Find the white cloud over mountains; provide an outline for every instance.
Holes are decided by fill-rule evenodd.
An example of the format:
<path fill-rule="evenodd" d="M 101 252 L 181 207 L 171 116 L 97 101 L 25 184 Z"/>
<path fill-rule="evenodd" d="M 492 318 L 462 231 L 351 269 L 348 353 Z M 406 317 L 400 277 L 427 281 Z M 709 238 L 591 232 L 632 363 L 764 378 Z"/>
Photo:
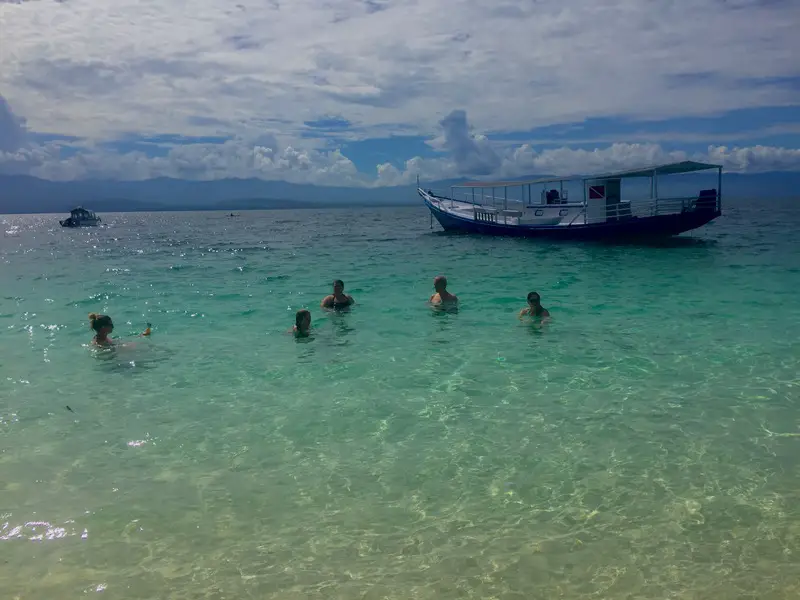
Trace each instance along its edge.
<path fill-rule="evenodd" d="M 510 178 L 533 174 L 550 174 L 561 175 L 631 168 L 657 163 L 690 159 L 720 163 L 728 170 L 741 172 L 800 171 L 800 150 L 765 146 L 741 147 L 709 146 L 705 152 L 667 151 L 657 144 L 617 143 L 592 150 L 563 148 L 537 150 L 529 144 L 510 147 L 495 144 L 486 136 L 472 133 L 464 111 L 454 110 L 439 123 L 443 134 L 429 142 L 442 156 L 434 158 L 413 157 L 400 168 L 390 163 L 377 164 L 374 177 L 359 173 L 352 161 L 338 150 L 296 149 L 291 146 L 281 147 L 275 137 L 265 136 L 256 142 L 236 138 L 222 143 L 201 143 L 174 145 L 164 156 L 150 156 L 138 151 L 119 153 L 104 147 L 84 147 L 77 149 L 55 142 L 37 145 L 25 144 L 14 147 L 11 140 L 20 138 L 24 132 L 17 117 L 0 105 L 0 174 L 27 174 L 54 180 L 92 179 L 137 180 L 164 177 L 198 180 L 208 180 L 228 177 L 265 179 L 339 186 L 386 186 L 410 184 L 418 177 L 424 181 L 468 176 Z M 5 129 L 12 135 L 3 138 Z"/>
<path fill-rule="evenodd" d="M 387 163 L 378 166 L 378 185 L 399 185 L 413 182 L 418 174 L 423 181 L 460 177 L 488 175 L 497 179 L 509 179 L 535 174 L 567 175 L 630 169 L 656 164 L 690 159 L 722 165 L 728 171 L 744 173 L 783 171 L 800 171 L 800 149 L 760 146 L 744 147 L 708 146 L 704 152 L 688 152 L 677 150 L 667 150 L 655 143 L 617 143 L 591 150 L 564 147 L 538 150 L 528 144 L 497 149 L 485 135 L 469 136 L 462 130 L 448 140 L 448 134 L 435 144 L 452 151 L 447 157 L 432 159 L 414 158 L 406 162 L 402 169 Z"/>
<path fill-rule="evenodd" d="M 1 51 L 0 90 L 36 131 L 110 140 L 124 133 L 245 136 L 254 130 L 293 137 L 308 129 L 303 123 L 332 114 L 354 125 L 347 135 L 363 139 L 401 133 L 433 135 L 439 121 L 454 107 L 463 107 L 480 130 L 493 132 L 527 130 L 540 125 L 579 121 L 587 117 L 665 118 L 690 114 L 709 114 L 737 108 L 798 104 L 797 89 L 786 81 L 800 75 L 799 2 L 791 0 L 546 0 L 436 0 L 239 0 L 235 3 L 197 0 L 188 3 L 171 0 L 22 0 L 0 2 Z"/>

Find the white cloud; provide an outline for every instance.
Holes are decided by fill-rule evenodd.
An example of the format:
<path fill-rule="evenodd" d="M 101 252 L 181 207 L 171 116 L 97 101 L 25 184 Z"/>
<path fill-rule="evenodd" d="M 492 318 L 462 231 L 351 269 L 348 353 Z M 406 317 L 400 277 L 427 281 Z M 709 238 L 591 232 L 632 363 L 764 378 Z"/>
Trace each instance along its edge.
<path fill-rule="evenodd" d="M 7 152 L 14 151 L 22 147 L 26 134 L 25 121 L 14 113 L 4 97 L 0 94 L 0 152 Z"/>
<path fill-rule="evenodd" d="M 322 185 L 362 187 L 404 185 L 413 183 L 418 175 L 423 182 L 460 177 L 490 177 L 496 179 L 507 179 L 538 174 L 569 175 L 639 167 L 658 163 L 691 159 L 722 164 L 727 172 L 753 173 L 775 171 L 800 171 L 800 150 L 765 146 L 741 147 L 709 146 L 706 152 L 691 153 L 666 150 L 657 144 L 639 144 L 619 143 L 592 150 L 574 149 L 565 147 L 538 151 L 526 144 L 494 154 L 497 168 L 491 171 L 463 171 L 455 154 L 433 159 L 417 157 L 407 160 L 401 169 L 387 162 L 376 166 L 376 175 L 373 179 L 358 173 L 352 161 L 338 151 L 299 150 L 289 147 L 279 150 L 232 141 L 222 144 L 193 144 L 175 147 L 164 157 L 149 157 L 139 151 L 121 154 L 104 151 L 90 151 L 62 156 L 58 144 L 21 149 L 13 152 L 0 152 L 0 174 L 28 174 L 52 180 L 96 179 L 140 180 L 158 177 L 170 177 L 195 180 L 208 180 L 230 177 L 275 180 Z M 489 141 L 484 139 L 484 154 L 490 151 Z"/>
<path fill-rule="evenodd" d="M 51 180 L 99 179 L 116 180 L 140 180 L 159 177 L 169 177 L 193 180 L 209 180 L 227 178 L 256 178 L 322 185 L 367 185 L 366 178 L 358 173 L 354 164 L 337 150 L 326 152 L 314 150 L 299 150 L 289 146 L 281 150 L 247 143 L 242 140 L 234 140 L 219 144 L 188 144 L 173 147 L 165 156 L 148 156 L 141 152 L 118 153 L 102 149 L 88 150 L 65 155 L 59 144 L 20 149 L 14 152 L 0 152 L 0 173 L 13 174 L 27 174 Z"/>
<path fill-rule="evenodd" d="M 795 149 L 764 146 L 759 146 L 749 147 L 737 147 L 729 148 L 725 146 L 710 146 L 708 150 L 708 159 L 713 162 L 721 164 L 732 171 L 749 172 L 778 171 L 800 171 L 800 149 Z"/>
<path fill-rule="evenodd" d="M 490 176 L 494 178 L 507 179 L 535 174 L 568 175 L 619 170 L 690 159 L 721 164 L 727 171 L 748 173 L 778 171 L 800 171 L 800 149 L 763 146 L 743 147 L 709 146 L 705 152 L 688 153 L 680 150 L 667 150 L 657 143 L 616 143 L 600 148 L 589 150 L 564 147 L 537 151 L 531 144 L 497 147 L 485 136 L 472 134 L 463 111 L 454 111 L 442 121 L 443 134 L 430 142 L 434 148 L 450 153 L 447 157 L 432 159 L 417 158 L 407 161 L 402 170 L 388 163 L 377 166 L 377 182 L 381 185 L 396 185 L 412 183 L 418 176 L 425 181 L 462 177 Z"/>
<path fill-rule="evenodd" d="M 799 3 L 790 1 L 714 0 L 644 2 L 640 0 L 575 0 L 567 5 L 560 0 L 482 2 L 478 0 L 399 1 L 319 0 L 240 0 L 236 3 L 196 0 L 188 4 L 174 0 L 72 0 L 68 2 L 40 1 L 0 3 L 2 65 L 0 88 L 33 130 L 109 140 L 126 131 L 152 135 L 163 133 L 245 135 L 254 130 L 297 138 L 304 122 L 335 114 L 353 123 L 360 137 L 405 133 L 433 134 L 440 119 L 454 106 L 463 107 L 482 131 L 526 130 L 542 124 L 577 121 L 590 116 L 656 118 L 723 111 L 736 108 L 798 104 L 797 91 L 780 79 L 800 75 Z"/>
<path fill-rule="evenodd" d="M 501 166 L 489 174 L 491 178 L 504 180 L 533 175 L 575 175 L 628 169 L 663 163 L 691 160 L 723 165 L 725 172 L 754 173 L 785 171 L 800 171 L 800 149 L 763 146 L 741 147 L 709 146 L 707 151 L 690 153 L 677 150 L 667 150 L 658 144 L 616 143 L 605 147 L 588 150 L 565 147 L 538 151 L 526 144 L 508 150 L 497 156 Z M 464 177 L 476 177 L 486 173 L 473 173 L 461 171 L 455 159 L 440 159 L 426 160 L 417 158 L 407 162 L 403 170 L 387 164 L 378 166 L 377 179 L 380 185 L 400 185 L 414 182 L 418 173 L 423 181 Z"/>
<path fill-rule="evenodd" d="M 428 142 L 442 154 L 435 158 L 413 157 L 400 168 L 390 163 L 377 164 L 374 178 L 359 172 L 353 162 L 339 150 L 320 150 L 311 146 L 303 148 L 283 144 L 273 135 L 233 139 L 220 143 L 190 143 L 169 146 L 165 155 L 151 156 L 139 151 L 117 152 L 103 146 L 84 143 L 77 145 L 55 141 L 38 145 L 25 142 L 25 131 L 20 120 L 7 105 L 0 105 L 5 111 L 0 117 L 10 135 L 0 138 L 0 174 L 27 174 L 54 180 L 94 179 L 133 180 L 167 177 L 194 180 L 210 180 L 226 178 L 251 178 L 339 186 L 393 186 L 413 183 L 418 176 L 423 182 L 460 177 L 486 177 L 506 179 L 537 174 L 565 175 L 633 168 L 660 163 L 690 159 L 719 163 L 733 172 L 800 171 L 800 149 L 763 146 L 739 147 L 709 146 L 705 152 L 690 153 L 678 150 L 667 150 L 655 143 L 616 143 L 590 150 L 565 147 L 540 150 L 527 143 L 516 146 L 494 144 L 487 136 L 472 131 L 464 111 L 456 109 L 440 121 L 442 134 Z"/>

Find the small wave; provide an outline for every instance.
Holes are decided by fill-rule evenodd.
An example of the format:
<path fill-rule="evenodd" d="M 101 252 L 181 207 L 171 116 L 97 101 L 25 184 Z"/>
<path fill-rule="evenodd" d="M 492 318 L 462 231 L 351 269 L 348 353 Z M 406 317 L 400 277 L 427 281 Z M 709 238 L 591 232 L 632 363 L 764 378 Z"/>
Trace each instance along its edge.
<path fill-rule="evenodd" d="M 231 249 L 232 254 L 247 254 L 262 253 L 270 250 L 267 246 L 246 246 L 248 247 L 243 247 Z"/>
<path fill-rule="evenodd" d="M 122 295 L 114 293 L 109 293 L 99 293 L 91 295 L 87 298 L 68 302 L 65 306 L 77 307 L 94 305 L 114 299 L 123 297 Z"/>
<path fill-rule="evenodd" d="M 72 527 L 68 527 L 75 522 L 70 520 L 65 523 L 66 527 L 61 527 L 45 521 L 29 521 L 19 525 L 13 525 L 7 522 L 0 526 L 0 541 L 22 540 L 37 541 L 46 541 L 62 539 L 68 536 L 72 536 L 77 535 L 77 531 Z"/>

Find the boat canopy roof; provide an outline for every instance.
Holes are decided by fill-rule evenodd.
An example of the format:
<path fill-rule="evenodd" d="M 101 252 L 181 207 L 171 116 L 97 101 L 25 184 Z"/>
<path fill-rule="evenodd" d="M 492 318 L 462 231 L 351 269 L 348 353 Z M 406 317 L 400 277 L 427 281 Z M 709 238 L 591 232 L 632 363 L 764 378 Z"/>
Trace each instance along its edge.
<path fill-rule="evenodd" d="M 543 184 L 567 181 L 583 181 L 617 179 L 679 174 L 712 169 L 722 169 L 721 165 L 691 161 L 676 162 L 650 166 L 631 170 L 622 171 L 591 175 L 578 175 L 543 178 L 530 180 L 510 181 L 485 181 L 468 182 L 450 187 L 456 188 L 476 188 L 511 187 L 536 184 Z"/>

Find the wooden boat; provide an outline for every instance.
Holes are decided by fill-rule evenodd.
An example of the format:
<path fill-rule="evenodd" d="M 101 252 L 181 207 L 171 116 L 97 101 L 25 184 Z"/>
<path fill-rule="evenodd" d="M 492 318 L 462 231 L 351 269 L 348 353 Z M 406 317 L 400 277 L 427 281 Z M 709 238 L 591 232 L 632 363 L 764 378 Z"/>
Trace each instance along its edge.
<path fill-rule="evenodd" d="M 453 185 L 448 194 L 438 194 L 417 185 L 417 191 L 433 216 L 445 230 L 492 235 L 586 239 L 672 236 L 704 226 L 721 215 L 722 166 L 689 161 L 685 161 L 599 175 L 548 178 L 525 181 L 475 182 Z M 699 190 L 689 195 L 659 195 L 659 185 L 665 176 L 717 169 L 716 188 Z M 623 199 L 623 182 L 639 180 L 639 191 Z M 570 200 L 568 188 L 571 184 L 573 192 L 582 190 L 582 197 L 576 201 Z M 541 194 L 533 194 L 533 186 L 542 186 Z M 640 182 L 649 179 L 649 192 Z"/>

